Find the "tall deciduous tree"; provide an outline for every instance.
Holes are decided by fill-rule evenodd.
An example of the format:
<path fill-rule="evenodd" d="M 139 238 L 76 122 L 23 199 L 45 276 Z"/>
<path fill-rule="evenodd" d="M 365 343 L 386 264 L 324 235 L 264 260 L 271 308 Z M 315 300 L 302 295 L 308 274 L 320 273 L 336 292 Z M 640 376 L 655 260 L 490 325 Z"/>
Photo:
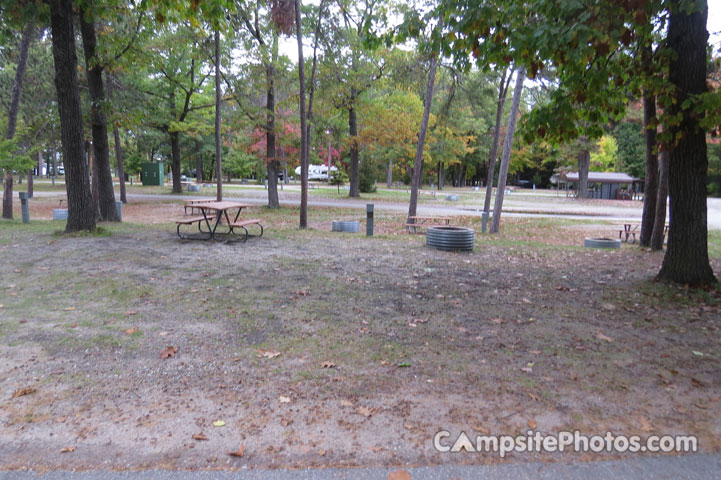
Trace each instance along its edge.
<path fill-rule="evenodd" d="M 121 221 L 116 208 L 112 178 L 110 169 L 107 119 L 104 110 L 106 101 L 103 77 L 104 66 L 96 54 L 97 42 L 95 26 L 95 17 L 92 4 L 89 4 L 85 7 L 80 9 L 80 25 L 82 40 L 85 56 L 86 74 L 91 103 L 91 126 L 93 142 L 93 183 L 97 185 L 98 199 L 98 208 L 101 220 L 106 221 Z"/>
<path fill-rule="evenodd" d="M 5 137 L 6 140 L 12 140 L 15 135 L 20 99 L 27 62 L 29 48 L 35 29 L 33 25 L 28 25 L 23 31 L 21 39 L 16 72 L 8 116 L 8 120 Z M 3 200 L 2 217 L 8 219 L 13 219 L 13 181 L 12 168 L 5 168 Z"/>
<path fill-rule="evenodd" d="M 424 99 L 424 108 L 423 117 L 420 128 L 414 164 L 408 218 L 406 223 L 415 223 L 413 218 L 409 218 L 416 216 L 417 208 L 418 190 L 419 190 L 422 178 L 423 152 L 430 115 L 436 71 L 438 59 L 438 52 L 434 50 L 431 54 L 426 91 Z"/>
<path fill-rule="evenodd" d="M 717 282 L 708 259 L 707 204 L 706 185 L 708 165 L 706 136 L 695 108 L 695 98 L 707 92 L 706 77 L 706 58 L 708 34 L 706 28 L 708 8 L 705 0 L 694 3 L 694 7 L 690 12 L 687 4 L 679 0 L 671 0 L 670 5 L 670 15 L 667 40 L 668 46 L 673 54 L 669 66 L 669 80 L 674 89 L 674 100 L 669 107 L 669 118 L 680 118 L 679 122 L 666 123 L 671 138 L 677 141 L 670 150 L 669 163 L 670 225 L 668 235 L 668 245 L 658 279 L 693 285 L 704 285 Z"/>
<path fill-rule="evenodd" d="M 490 211 L 490 207 L 493 187 L 496 162 L 500 137 L 500 133 L 503 111 L 508 89 L 513 72 L 513 69 L 504 68 L 499 82 L 498 95 L 496 110 L 495 126 L 493 136 L 493 143 L 489 157 L 488 168 L 486 178 L 486 188 L 484 204 L 484 212 L 488 215 Z"/>
<path fill-rule="evenodd" d="M 506 182 L 515 132 L 525 74 L 525 67 L 520 67 L 516 73 L 517 77 L 516 80 L 506 134 L 502 156 L 492 220 L 490 233 L 498 233 L 500 226 L 500 222 Z"/>
<path fill-rule="evenodd" d="M 71 0 L 49 0 L 56 88 L 61 129 L 61 137 L 66 176 L 66 189 L 68 201 L 68 218 L 66 226 L 66 232 L 86 230 L 94 230 L 96 226 L 96 217 L 90 189 L 87 165 L 84 148 L 83 128 L 77 72 L 77 59 L 75 51 L 75 36 L 73 22 L 73 9 Z"/>

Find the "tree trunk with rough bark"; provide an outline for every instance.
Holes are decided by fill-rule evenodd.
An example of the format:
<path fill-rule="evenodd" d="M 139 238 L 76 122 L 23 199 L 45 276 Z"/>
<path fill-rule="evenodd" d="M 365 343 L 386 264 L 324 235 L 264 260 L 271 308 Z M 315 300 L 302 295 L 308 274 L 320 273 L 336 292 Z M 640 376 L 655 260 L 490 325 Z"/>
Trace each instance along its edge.
<path fill-rule="evenodd" d="M 500 223 L 504 194 L 509 167 L 511 154 L 520 102 L 521 95 L 523 87 L 523 80 L 525 76 L 525 70 L 522 66 L 517 72 L 517 77 L 513 95 L 502 156 L 495 201 L 494 206 L 491 226 L 489 232 L 496 233 L 500 230 Z"/>
<path fill-rule="evenodd" d="M 659 159 L 659 176 L 657 198 L 655 209 L 655 215 L 654 226 L 650 241 L 650 248 L 653 250 L 662 250 L 665 235 L 666 213 L 667 208 L 668 186 L 669 160 L 669 156 L 668 152 L 661 152 Z"/>
<path fill-rule="evenodd" d="M 641 231 L 639 243 L 641 247 L 649 247 L 654 226 L 654 222 L 656 215 L 656 206 L 658 191 L 658 166 L 657 139 L 657 131 L 655 127 L 649 127 L 649 125 L 655 125 L 656 109 L 656 102 L 655 97 L 647 92 L 644 92 L 643 102 L 644 106 L 644 116 L 646 163 L 644 193 L 644 203 L 643 207 Z"/>
<path fill-rule="evenodd" d="M 419 133 L 412 177 L 411 192 L 408 217 L 406 223 L 415 223 L 410 217 L 416 216 L 417 211 L 418 191 L 420 187 L 422 178 L 423 150 L 428 126 L 433 94 L 436 70 L 438 58 L 438 54 L 434 52 L 431 57 L 430 61 L 428 79 L 424 103 L 424 111 Z"/>
<path fill-rule="evenodd" d="M 590 152 L 586 148 L 577 153 L 577 162 L 579 179 L 578 194 L 578 198 L 588 198 L 589 194 L 588 187 L 588 177 L 590 166 Z"/>
<path fill-rule="evenodd" d="M 215 124 L 216 172 L 217 187 L 216 198 L 217 201 L 222 201 L 223 197 L 222 186 L 222 158 L 221 123 L 221 101 L 220 78 L 220 39 L 219 32 L 216 28 L 214 42 L 215 40 Z"/>
<path fill-rule="evenodd" d="M 267 168 L 268 198 L 268 206 L 275 209 L 279 208 L 279 199 L 277 187 L 278 181 L 278 173 L 280 165 L 276 157 L 275 118 L 275 91 L 274 87 L 275 81 L 275 65 L 278 53 L 278 41 L 277 34 L 274 34 L 273 43 L 273 49 L 271 61 L 266 67 L 267 92 L 266 103 L 266 146 Z"/>
<path fill-rule="evenodd" d="M 169 136 L 171 144 L 171 155 L 172 189 L 172 193 L 182 193 L 182 185 L 180 182 L 181 160 L 179 136 L 179 132 L 175 131 L 169 133 Z"/>
<path fill-rule="evenodd" d="M 357 97 L 357 92 L 355 88 L 351 87 L 350 105 L 348 109 L 349 113 L 349 119 L 350 153 L 350 180 L 349 197 L 360 197 L 359 182 L 359 148 L 357 140 L 358 134 L 357 114 L 355 106 L 355 102 Z"/>
<path fill-rule="evenodd" d="M 489 215 L 494 181 L 495 168 L 498 154 L 498 150 L 500 138 L 500 132 L 502 121 L 502 116 L 510 80 L 512 79 L 513 70 L 504 69 L 499 84 L 499 91 L 497 105 L 494 133 L 494 138 L 492 148 L 490 153 L 487 174 L 485 199 L 484 202 L 484 212 Z"/>
<path fill-rule="evenodd" d="M 96 54 L 97 39 L 92 11 L 80 8 L 79 19 L 82 41 L 85 55 L 86 73 L 89 94 L 91 101 L 91 125 L 94 157 L 93 162 L 94 167 L 93 174 L 94 191 L 97 182 L 98 205 L 101 221 L 120 221 L 115 203 L 115 196 L 110 168 L 107 120 L 104 110 L 106 101 L 102 74 L 104 67 L 100 64 Z"/>
<path fill-rule="evenodd" d="M 68 206 L 68 218 L 65 231 L 70 232 L 85 230 L 94 230 L 96 226 L 96 217 L 93 205 L 88 176 L 88 166 L 85 158 L 82 115 L 77 74 L 77 62 L 73 21 L 73 9 L 71 0 L 49 0 L 52 37 L 52 47 L 55 70 L 55 83 L 61 130 L 61 139 L 66 177 L 66 187 Z"/>
<path fill-rule="evenodd" d="M 113 123 L 113 129 L 114 147 L 116 159 L 120 191 L 120 201 L 125 204 L 127 203 L 126 187 L 125 183 L 124 160 L 120 138 L 119 129 L 116 123 Z M 107 82 L 108 88 L 108 99 L 112 104 L 113 81 L 113 77 L 110 77 L 110 81 Z"/>
<path fill-rule="evenodd" d="M 300 5 L 300 0 L 294 0 L 297 45 L 298 51 L 299 97 L 299 111 L 301 127 L 301 195 L 300 210 L 299 227 L 303 229 L 307 228 L 308 188 L 308 163 L 309 159 L 308 150 L 309 146 L 308 141 L 308 135 L 305 98 L 305 78 L 302 36 L 302 29 Z"/>
<path fill-rule="evenodd" d="M 33 25 L 28 25 L 23 32 L 21 40 L 16 73 L 11 96 L 11 101 L 8 116 L 8 120 L 5 138 L 9 140 L 13 138 L 15 133 L 19 108 L 19 104 L 27 62 L 29 48 L 35 29 Z M 12 170 L 8 169 L 5 173 L 4 180 L 3 205 L 2 210 L 2 218 L 13 219 L 13 179 Z"/>
<path fill-rule="evenodd" d="M 681 124 L 668 126 L 672 138 L 680 138 L 669 154 L 669 164 L 670 224 L 667 247 L 662 266 L 657 279 L 696 286 L 715 284 L 716 280 L 708 258 L 707 199 L 706 189 L 708 165 L 706 135 L 701 128 L 698 116 L 691 107 L 684 108 L 684 103 L 689 97 L 706 92 L 707 33 L 706 24 L 708 9 L 706 2 L 698 2 L 702 9 L 686 14 L 679 0 L 673 0 L 671 6 L 667 38 L 668 44 L 674 53 L 669 66 L 669 79 L 676 89 L 676 101 L 668 108 L 671 116 L 681 114 Z"/>

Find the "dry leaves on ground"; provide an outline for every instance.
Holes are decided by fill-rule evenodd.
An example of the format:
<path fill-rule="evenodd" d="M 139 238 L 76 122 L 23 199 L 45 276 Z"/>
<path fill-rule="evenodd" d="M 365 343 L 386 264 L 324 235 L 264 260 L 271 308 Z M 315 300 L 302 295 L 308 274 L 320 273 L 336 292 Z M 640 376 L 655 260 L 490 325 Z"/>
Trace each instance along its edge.
<path fill-rule="evenodd" d="M 222 427 L 226 425 L 226 422 L 222 420 L 217 420 L 211 423 L 215 427 Z"/>
<path fill-rule="evenodd" d="M 171 346 L 167 346 L 165 350 L 163 350 L 160 354 L 160 358 L 163 359 L 174 357 L 178 350 L 176 347 Z"/>
<path fill-rule="evenodd" d="M 244 444 L 241 444 L 237 451 L 229 452 L 228 455 L 238 457 L 243 457 L 244 455 L 244 451 L 245 449 Z"/>
<path fill-rule="evenodd" d="M 372 409 L 369 408 L 364 406 L 360 406 L 357 408 L 357 412 L 362 415 L 368 418 L 373 415 L 372 414 Z"/>
<path fill-rule="evenodd" d="M 125 333 L 129 335 L 131 335 L 137 332 L 138 331 L 138 327 L 136 326 L 125 330 Z"/>
<path fill-rule="evenodd" d="M 279 402 L 282 403 L 290 403 L 291 401 L 290 397 L 284 396 L 282 396 L 282 395 L 278 397 Z"/>
<path fill-rule="evenodd" d="M 396 470 L 398 471 L 393 471 L 388 474 L 387 480 L 411 480 L 411 476 L 409 472 L 406 470 Z"/>
<path fill-rule="evenodd" d="M 258 350 L 258 355 L 255 355 L 259 358 L 267 358 L 271 359 L 277 357 L 281 355 L 281 353 L 276 351 L 270 350 L 266 350 L 260 349 L 262 350 Z"/>
<path fill-rule="evenodd" d="M 76 450 L 76 447 L 74 446 L 67 446 L 69 447 L 65 447 L 60 450 L 60 453 L 68 453 L 72 452 Z"/>
<path fill-rule="evenodd" d="M 327 368 L 332 368 L 336 367 L 336 364 L 332 362 L 328 361 L 326 361 L 322 363 L 322 368 L 326 369 Z"/>
<path fill-rule="evenodd" d="M 597 339 L 603 341 L 610 343 L 614 341 L 614 339 L 600 332 L 598 332 L 596 336 Z"/>
<path fill-rule="evenodd" d="M 17 389 L 13 394 L 11 398 L 16 398 L 34 393 L 38 390 L 37 389 L 33 387 L 27 387 L 25 388 Z"/>
<path fill-rule="evenodd" d="M 200 434 L 196 434 L 192 435 L 192 439 L 200 441 L 203 441 L 208 440 L 208 437 L 201 433 Z"/>

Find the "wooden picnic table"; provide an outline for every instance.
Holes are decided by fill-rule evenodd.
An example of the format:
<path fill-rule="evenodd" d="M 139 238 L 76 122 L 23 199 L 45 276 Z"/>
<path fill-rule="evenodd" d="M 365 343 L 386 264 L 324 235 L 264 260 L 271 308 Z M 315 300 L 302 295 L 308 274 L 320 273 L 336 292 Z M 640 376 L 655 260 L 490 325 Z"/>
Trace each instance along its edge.
<path fill-rule="evenodd" d="M 198 227 L 204 238 L 198 238 L 204 240 L 216 239 L 216 233 L 219 225 L 225 220 L 228 230 L 227 234 L 233 234 L 233 224 L 239 224 L 238 219 L 243 209 L 252 206 L 251 204 L 229 201 L 205 201 L 205 202 L 194 204 L 193 207 L 199 209 L 203 216 L 199 216 L 177 220 L 177 231 L 180 238 L 186 239 L 191 237 L 183 237 L 180 232 L 180 226 L 198 222 Z M 235 214 L 232 221 L 230 217 L 235 209 Z M 215 220 L 214 224 L 211 227 L 211 220 Z M 201 229 L 204 224 L 207 230 Z"/>
<path fill-rule="evenodd" d="M 418 216 L 409 216 L 408 219 L 409 222 L 404 225 L 408 228 L 409 234 L 413 229 L 413 233 L 417 232 L 416 228 L 426 228 L 430 226 L 434 226 L 443 225 L 447 226 L 450 225 L 451 218 L 449 217 Z"/>
<path fill-rule="evenodd" d="M 631 243 L 635 244 L 636 240 L 636 236 L 638 233 L 640 241 L 641 224 L 637 223 L 623 223 L 621 229 L 621 225 L 617 226 L 619 234 L 619 239 L 623 242 L 629 242 L 629 237 L 632 238 Z M 664 230 L 664 239 L 668 231 L 669 225 L 665 223 Z"/>

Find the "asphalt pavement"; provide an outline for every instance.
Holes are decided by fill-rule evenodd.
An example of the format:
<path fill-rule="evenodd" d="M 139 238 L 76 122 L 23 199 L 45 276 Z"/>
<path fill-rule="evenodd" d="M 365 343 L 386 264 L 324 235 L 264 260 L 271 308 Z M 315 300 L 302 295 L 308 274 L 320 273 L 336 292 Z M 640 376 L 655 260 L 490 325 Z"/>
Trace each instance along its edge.
<path fill-rule="evenodd" d="M 721 454 L 693 454 L 680 456 L 636 457 L 624 460 L 569 463 L 516 463 L 488 466 L 443 466 L 410 468 L 404 469 L 411 476 L 395 475 L 395 479 L 430 480 L 654 480 L 718 480 L 721 476 Z M 0 471 L 0 480 L 390 480 L 389 474 L 399 470 L 383 468 L 357 468 L 353 469 L 288 470 L 193 471 L 161 470 L 112 472 L 108 471 L 88 471 L 82 472 L 60 471 L 43 472 L 25 471 Z"/>

